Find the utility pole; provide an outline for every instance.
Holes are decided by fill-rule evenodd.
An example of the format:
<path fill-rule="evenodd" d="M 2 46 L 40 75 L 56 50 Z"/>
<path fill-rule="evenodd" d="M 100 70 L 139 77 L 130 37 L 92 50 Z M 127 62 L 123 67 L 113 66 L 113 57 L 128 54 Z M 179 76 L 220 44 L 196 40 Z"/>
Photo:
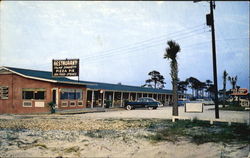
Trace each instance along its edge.
<path fill-rule="evenodd" d="M 208 14 L 206 15 L 207 25 L 210 26 L 211 26 L 212 43 L 212 51 L 213 65 L 213 69 L 214 85 L 215 90 L 214 88 L 215 97 L 214 99 L 215 105 L 215 118 L 219 119 L 219 114 L 218 97 L 218 93 L 217 76 L 217 69 L 216 54 L 216 50 L 215 35 L 214 22 L 214 18 L 213 9 L 215 9 L 215 1 L 210 0 L 210 14 Z M 197 2 L 199 1 L 195 1 L 193 2 Z"/>
<path fill-rule="evenodd" d="M 211 22 L 211 27 L 212 41 L 212 45 L 213 61 L 213 75 L 214 79 L 215 93 L 215 118 L 219 119 L 219 114 L 218 97 L 218 93 L 217 76 L 217 69 L 216 50 L 215 35 L 214 22 L 214 18 L 213 9 L 215 9 L 215 1 L 210 0 L 210 6 Z"/>

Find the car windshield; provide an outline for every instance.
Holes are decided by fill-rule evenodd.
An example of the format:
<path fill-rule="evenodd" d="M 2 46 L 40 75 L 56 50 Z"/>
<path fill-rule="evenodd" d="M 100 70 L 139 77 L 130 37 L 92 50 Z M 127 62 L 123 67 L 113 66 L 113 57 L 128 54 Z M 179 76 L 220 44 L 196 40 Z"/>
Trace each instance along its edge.
<path fill-rule="evenodd" d="M 155 100 L 151 98 L 147 98 L 147 101 L 151 102 L 154 101 L 155 101 Z"/>
<path fill-rule="evenodd" d="M 145 98 L 140 98 L 141 103 L 142 102 L 146 102 L 148 100 Z"/>
<path fill-rule="evenodd" d="M 151 98 L 140 98 L 139 97 L 138 102 L 152 102 L 157 101 L 155 99 Z"/>

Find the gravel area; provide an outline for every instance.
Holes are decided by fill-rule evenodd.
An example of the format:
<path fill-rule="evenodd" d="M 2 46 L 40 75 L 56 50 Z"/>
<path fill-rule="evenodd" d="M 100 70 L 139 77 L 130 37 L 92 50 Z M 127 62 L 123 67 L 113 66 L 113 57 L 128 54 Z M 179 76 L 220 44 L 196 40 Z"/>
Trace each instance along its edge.
<path fill-rule="evenodd" d="M 137 109 L 128 111 L 126 110 L 118 111 L 114 111 L 98 113 L 93 113 L 81 114 L 78 116 L 85 118 L 151 118 L 168 119 L 172 119 L 172 107 L 162 107 L 155 110 L 141 109 Z M 219 112 L 221 121 L 222 120 L 226 120 L 238 122 L 245 123 L 250 120 L 250 111 L 224 111 L 220 110 Z M 215 119 L 215 114 L 214 110 L 208 110 L 214 108 L 214 106 L 204 106 L 204 110 L 203 113 L 185 113 L 184 111 L 184 107 L 182 106 L 183 107 L 179 107 L 179 116 L 182 117 L 197 118 L 202 120 L 206 120 Z"/>
<path fill-rule="evenodd" d="M 89 157 L 134 157 L 138 158 L 165 157 L 218 157 L 222 156 L 227 157 L 247 157 L 250 148 L 245 144 L 235 144 L 207 143 L 200 145 L 193 144 L 185 138 L 175 143 L 167 141 L 157 143 L 153 143 L 143 138 L 153 133 L 157 128 L 161 128 L 166 125 L 159 124 L 159 120 L 171 118 L 171 107 L 163 107 L 156 110 L 138 109 L 129 111 L 125 110 L 68 115 L 51 114 L 35 115 L 0 115 L 0 157 Z M 214 111 L 208 110 L 212 106 L 207 106 L 203 113 L 184 113 L 183 107 L 179 107 L 179 115 L 185 117 L 196 117 L 200 119 L 214 118 Z M 236 119 L 240 122 L 245 121 L 249 118 L 249 112 L 242 112 L 220 111 L 221 118 L 226 119 L 232 118 Z M 154 126 L 153 130 L 148 130 L 148 126 L 155 125 L 156 121 L 159 126 Z"/>

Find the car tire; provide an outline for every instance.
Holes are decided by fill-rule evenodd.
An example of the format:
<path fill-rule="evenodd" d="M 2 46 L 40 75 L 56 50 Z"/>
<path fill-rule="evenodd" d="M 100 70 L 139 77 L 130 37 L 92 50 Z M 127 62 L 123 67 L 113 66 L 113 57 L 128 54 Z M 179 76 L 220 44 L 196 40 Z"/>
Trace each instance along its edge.
<path fill-rule="evenodd" d="M 148 109 L 151 110 L 154 108 L 149 106 Z"/>
<path fill-rule="evenodd" d="M 127 105 L 126 108 L 128 110 L 132 110 L 134 108 L 130 105 Z"/>

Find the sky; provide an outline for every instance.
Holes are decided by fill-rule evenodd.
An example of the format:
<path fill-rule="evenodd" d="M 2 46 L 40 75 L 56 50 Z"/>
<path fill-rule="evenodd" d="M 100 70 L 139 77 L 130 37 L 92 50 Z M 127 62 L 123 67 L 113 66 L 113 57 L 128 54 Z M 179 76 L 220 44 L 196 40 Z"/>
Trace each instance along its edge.
<path fill-rule="evenodd" d="M 7 66 L 39 70 L 52 71 L 52 59 L 80 59 L 80 80 L 113 83 L 121 83 L 127 85 L 142 86 L 149 77 L 148 73 L 153 70 L 159 71 L 165 78 L 165 89 L 171 89 L 170 65 L 170 61 L 163 58 L 168 40 L 174 40 L 180 45 L 181 51 L 178 55 L 177 59 L 179 68 L 179 76 L 180 80 L 184 80 L 189 77 L 194 77 L 204 82 L 209 79 L 213 81 L 212 50 L 211 41 L 211 28 L 206 25 L 206 15 L 210 12 L 209 7 L 209 3 L 205 1 L 197 3 L 190 2 L 152 1 L 106 1 L 102 2 L 98 1 L 89 2 L 77 1 L 62 1 L 58 2 L 54 1 L 2 1 L 0 4 L 0 66 Z M 249 88 L 249 2 L 235 2 L 231 1 L 225 2 L 216 2 L 216 7 L 214 11 L 217 60 L 218 88 L 222 90 L 222 75 L 224 70 L 228 71 L 229 76 L 238 76 L 237 85 L 243 88 Z M 231 88 L 230 82 L 227 82 L 227 89 Z"/>

